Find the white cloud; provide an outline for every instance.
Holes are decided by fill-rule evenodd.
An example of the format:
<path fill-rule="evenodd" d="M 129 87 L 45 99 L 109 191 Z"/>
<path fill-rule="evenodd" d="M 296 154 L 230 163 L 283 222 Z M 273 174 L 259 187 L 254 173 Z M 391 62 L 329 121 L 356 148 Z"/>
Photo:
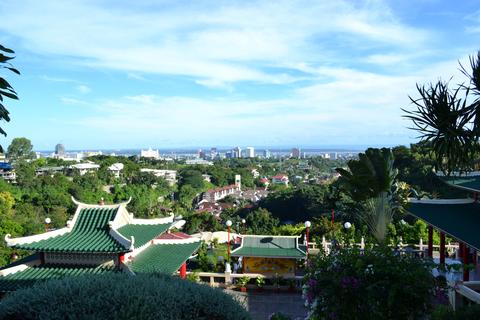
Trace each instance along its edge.
<path fill-rule="evenodd" d="M 85 85 L 78 85 L 76 88 L 77 91 L 82 94 L 86 94 L 90 92 L 91 92 L 91 88 Z"/>
<path fill-rule="evenodd" d="M 89 105 L 89 103 L 88 102 L 73 98 L 69 97 L 60 97 L 60 101 L 64 104 L 69 105 Z"/>
<path fill-rule="evenodd" d="M 150 7 L 156 4 L 140 2 L 137 6 L 104 5 L 100 2 L 86 1 L 71 1 L 68 6 L 59 6 L 57 1 L 37 1 L 29 0 L 20 7 L 16 1 L 5 1 L 0 4 L 0 30 L 18 37 L 32 51 L 53 56 L 58 55 L 76 58 L 77 63 L 98 67 L 124 70 L 132 74 L 138 72 L 190 76 L 196 78 L 197 83 L 218 87 L 237 81 L 254 81 L 268 83 L 287 83 L 295 81 L 294 77 L 267 69 L 273 66 L 301 63 L 323 64 L 326 57 L 340 59 L 346 55 L 340 53 L 347 48 L 351 50 L 362 47 L 383 45 L 391 49 L 399 48 L 416 50 L 431 38 L 430 32 L 401 24 L 381 1 L 369 1 L 355 5 L 348 1 L 323 1 L 319 2 L 301 1 L 274 1 L 233 2 L 221 5 L 213 0 L 194 5 L 179 5 L 175 2 L 167 2 L 155 9 L 141 10 L 143 6 Z M 328 39 L 334 34 L 339 40 L 333 44 Z"/>

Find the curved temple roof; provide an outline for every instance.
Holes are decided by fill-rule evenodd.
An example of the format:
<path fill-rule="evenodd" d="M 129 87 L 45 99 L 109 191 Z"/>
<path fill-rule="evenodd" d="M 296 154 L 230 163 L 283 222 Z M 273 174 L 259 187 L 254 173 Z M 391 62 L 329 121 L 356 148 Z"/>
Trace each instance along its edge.
<path fill-rule="evenodd" d="M 242 242 L 240 247 L 232 251 L 231 255 L 234 256 L 260 257 L 283 258 L 290 258 L 301 259 L 306 257 L 306 253 L 299 248 L 298 241 L 299 237 L 283 236 L 270 236 L 266 235 L 262 236 L 252 236 L 244 235 L 242 238 Z"/>
<path fill-rule="evenodd" d="M 17 272 L 1 277 L 0 278 L 0 292 L 6 292 L 13 291 L 30 286 L 37 282 L 53 279 L 60 279 L 69 276 L 79 276 L 87 274 L 103 274 L 107 273 L 120 272 L 118 268 L 101 266 L 97 267 L 83 267 L 52 265 L 44 265 L 42 266 L 33 266 L 25 269 L 25 270 Z"/>
<path fill-rule="evenodd" d="M 115 218 L 118 209 L 114 208 L 86 208 L 81 210 L 78 219 L 73 228 L 72 231 L 64 234 L 35 242 L 16 245 L 15 247 L 26 250 L 50 252 L 82 252 L 87 253 L 100 252 L 104 253 L 125 252 L 129 250 L 129 248 L 121 244 L 109 234 L 109 229 L 108 222 Z"/>
<path fill-rule="evenodd" d="M 159 242 L 158 244 L 151 245 L 137 256 L 135 258 L 130 265 L 130 269 L 135 273 L 146 273 L 155 272 L 171 274 L 178 270 L 183 263 L 199 248 L 201 243 L 199 239 L 196 241 L 192 241 L 164 243 Z"/>
<path fill-rule="evenodd" d="M 163 233 L 175 224 L 172 215 L 166 218 L 152 219 L 137 219 L 127 212 L 126 207 L 127 202 L 115 205 L 90 205 L 81 203 L 73 199 L 78 206 L 72 221 L 64 228 L 42 234 L 12 239 L 8 234 L 5 238 L 7 245 L 21 249 L 43 252 L 90 253 L 119 253 L 132 251 L 135 247 L 139 247 Z"/>
<path fill-rule="evenodd" d="M 480 238 L 478 233 L 480 229 L 480 204 L 471 199 L 458 199 L 456 200 L 411 200 L 407 211 L 412 215 L 423 220 L 427 223 L 451 236 L 464 242 L 475 249 L 480 250 Z"/>
<path fill-rule="evenodd" d="M 480 172 L 476 171 L 472 172 L 460 174 L 454 172 L 451 176 L 446 176 L 440 173 L 436 175 L 444 182 L 454 187 L 473 192 L 480 192 Z"/>

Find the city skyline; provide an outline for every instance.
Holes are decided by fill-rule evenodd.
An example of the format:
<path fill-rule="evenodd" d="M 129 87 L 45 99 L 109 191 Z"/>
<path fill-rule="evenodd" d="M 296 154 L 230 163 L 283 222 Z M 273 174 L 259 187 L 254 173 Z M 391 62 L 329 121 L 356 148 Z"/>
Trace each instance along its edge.
<path fill-rule="evenodd" d="M 155 148 L 188 148 L 196 146 L 244 146 L 295 147 L 335 145 L 340 146 L 393 146 L 417 141 L 416 134 L 408 129 L 409 122 L 403 119 L 401 108 L 411 108 L 408 95 L 417 96 L 415 85 L 450 79 L 454 84 L 465 81 L 458 69 L 458 61 L 468 66 L 468 55 L 475 54 L 480 38 L 480 12 L 475 1 L 450 2 L 433 0 L 415 1 L 347 1 L 291 2 L 235 1 L 219 6 L 217 2 L 205 1 L 187 5 L 174 2 L 139 1 L 128 5 L 110 1 L 73 1 L 61 6 L 57 1 L 6 1 L 0 2 L 0 43 L 17 51 L 13 62 L 23 75 L 6 74 L 7 78 L 19 94 L 20 100 L 6 103 L 12 119 L 5 127 L 9 137 L 0 140 L 7 147 L 12 138 L 25 136 L 31 140 L 36 150 L 51 150 L 59 141 L 72 150 Z"/>

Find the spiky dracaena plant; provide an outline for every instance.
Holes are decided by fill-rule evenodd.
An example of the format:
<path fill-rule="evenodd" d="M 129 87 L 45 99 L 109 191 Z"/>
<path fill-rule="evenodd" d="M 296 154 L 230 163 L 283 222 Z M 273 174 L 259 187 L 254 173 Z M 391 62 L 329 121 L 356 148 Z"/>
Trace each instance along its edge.
<path fill-rule="evenodd" d="M 394 212 L 398 207 L 395 195 L 396 189 L 396 177 L 399 171 L 393 168 L 394 158 L 391 149 L 385 148 L 380 149 L 372 148 L 368 148 L 365 153 L 361 153 L 358 160 L 350 160 L 348 163 L 348 170 L 340 168 L 335 169 L 341 174 L 339 181 L 341 188 L 349 194 L 353 199 L 359 203 L 357 214 L 359 219 L 367 224 L 370 231 L 379 243 L 384 243 L 387 233 L 387 226 L 392 221 Z"/>
<path fill-rule="evenodd" d="M 448 175 L 455 171 L 466 172 L 472 170 L 475 164 L 475 159 L 480 149 L 478 141 L 480 137 L 480 52 L 470 57 L 470 71 L 460 64 L 460 69 L 468 79 L 468 84 L 457 85 L 455 89 L 450 89 L 448 82 L 439 81 L 435 84 L 431 84 L 427 86 L 416 85 L 420 98 L 416 99 L 410 97 L 411 102 L 415 106 L 415 110 L 409 110 L 401 109 L 406 113 L 404 117 L 412 121 L 413 125 L 411 129 L 417 131 L 422 142 L 428 142 L 436 162 L 435 167 Z"/>
<path fill-rule="evenodd" d="M 394 211 L 391 204 L 391 198 L 387 192 L 382 192 L 376 197 L 367 199 L 362 206 L 363 211 L 360 211 L 360 219 L 365 222 L 369 229 L 372 235 L 376 238 L 379 243 L 385 243 L 386 238 L 389 225 L 393 219 Z"/>

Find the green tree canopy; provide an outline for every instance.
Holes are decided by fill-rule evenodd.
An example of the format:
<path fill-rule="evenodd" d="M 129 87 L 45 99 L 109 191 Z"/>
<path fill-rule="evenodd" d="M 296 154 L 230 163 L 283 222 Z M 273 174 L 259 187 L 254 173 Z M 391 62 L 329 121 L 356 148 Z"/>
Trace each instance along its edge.
<path fill-rule="evenodd" d="M 279 226 L 279 219 L 274 217 L 269 211 L 263 208 L 260 208 L 248 214 L 246 218 L 246 222 L 248 230 L 251 234 L 255 234 L 259 235 L 266 234 L 272 234 L 275 227 Z"/>
<path fill-rule="evenodd" d="M 385 241 L 387 234 L 387 226 L 392 222 L 395 206 L 393 194 L 395 191 L 395 182 L 398 171 L 393 167 L 394 159 L 391 149 L 384 148 L 380 149 L 368 148 L 365 153 L 361 153 L 358 160 L 350 160 L 348 163 L 348 170 L 341 168 L 336 169 L 341 175 L 338 182 L 340 186 L 350 195 L 352 199 L 361 203 L 361 207 L 358 213 L 360 220 L 368 225 L 370 231 L 381 244 Z"/>
<path fill-rule="evenodd" d="M 33 146 L 30 140 L 24 137 L 20 137 L 18 138 L 14 138 L 9 146 L 7 150 L 7 155 L 9 159 L 14 160 L 27 159 L 31 159 L 35 158 L 35 154 L 33 151 Z"/>

